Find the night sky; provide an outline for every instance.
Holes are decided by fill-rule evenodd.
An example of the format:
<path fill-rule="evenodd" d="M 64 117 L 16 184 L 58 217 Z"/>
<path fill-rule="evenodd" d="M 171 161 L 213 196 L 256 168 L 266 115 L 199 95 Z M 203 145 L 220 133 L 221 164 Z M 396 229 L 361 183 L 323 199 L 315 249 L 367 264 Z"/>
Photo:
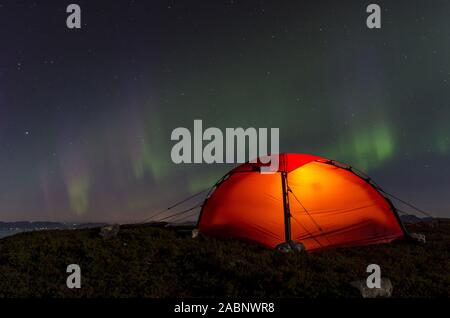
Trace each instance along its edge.
<path fill-rule="evenodd" d="M 372 1 L 382 7 L 382 29 L 372 31 L 366 27 L 366 1 L 196 1 L 118 1 L 42 1 L 0 0 L 0 220 L 105 221 L 129 222 L 143 219 L 155 212 L 212 184 L 234 166 L 223 164 L 175 165 L 170 158 L 172 130 L 177 127 L 193 128 L 193 119 L 202 119 L 204 127 L 279 127 L 281 152 L 311 153 L 346 162 L 366 172 L 386 190 L 437 216 L 450 216 L 450 1 Z M 71 3 L 80 4 L 82 11 L 82 29 L 69 31 L 66 26 L 66 6 Z"/>

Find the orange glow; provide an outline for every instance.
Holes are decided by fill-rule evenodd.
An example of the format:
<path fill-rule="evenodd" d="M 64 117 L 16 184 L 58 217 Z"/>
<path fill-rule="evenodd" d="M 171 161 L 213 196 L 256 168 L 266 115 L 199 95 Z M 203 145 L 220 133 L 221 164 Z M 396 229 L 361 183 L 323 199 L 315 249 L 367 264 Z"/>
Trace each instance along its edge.
<path fill-rule="evenodd" d="M 322 162 L 316 161 L 318 157 L 297 155 L 281 155 L 287 165 L 280 165 L 280 170 L 289 171 L 288 178 L 292 239 L 303 243 L 308 251 L 331 247 L 363 245 L 392 241 L 404 234 L 388 201 L 367 182 L 350 171 Z M 247 172 L 249 163 L 235 169 L 225 181 L 219 185 L 204 205 L 199 222 L 199 231 L 211 235 L 233 237 L 254 241 L 271 248 L 285 241 L 281 178 L 280 173 L 268 174 L 261 174 L 257 171 Z M 292 156 L 294 164 L 289 162 Z"/>

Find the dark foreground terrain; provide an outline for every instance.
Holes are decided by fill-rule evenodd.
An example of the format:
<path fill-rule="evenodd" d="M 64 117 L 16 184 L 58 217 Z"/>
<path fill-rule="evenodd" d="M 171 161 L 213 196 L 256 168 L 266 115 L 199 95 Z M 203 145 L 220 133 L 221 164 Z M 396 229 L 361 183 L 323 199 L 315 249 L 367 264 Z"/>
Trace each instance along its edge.
<path fill-rule="evenodd" d="M 116 237 L 105 239 L 99 236 L 99 229 L 67 230 L 53 230 L 20 234 L 0 240 L 0 297 L 194 297 L 231 296 L 302 297 L 359 297 L 359 292 L 350 285 L 351 281 L 365 279 L 368 275 L 365 271 L 368 264 L 375 263 L 381 266 L 382 276 L 390 278 L 394 286 L 393 297 L 450 297 L 450 221 L 408 224 L 409 231 L 422 233 L 427 236 L 427 244 L 403 242 L 366 247 L 339 249 L 309 254 L 282 254 L 252 244 L 229 239 L 218 239 L 202 237 L 193 240 L 188 233 L 182 233 L 173 229 L 149 225 L 123 226 Z M 82 289 L 71 290 L 66 287 L 66 267 L 73 263 L 80 265 L 82 273 Z"/>

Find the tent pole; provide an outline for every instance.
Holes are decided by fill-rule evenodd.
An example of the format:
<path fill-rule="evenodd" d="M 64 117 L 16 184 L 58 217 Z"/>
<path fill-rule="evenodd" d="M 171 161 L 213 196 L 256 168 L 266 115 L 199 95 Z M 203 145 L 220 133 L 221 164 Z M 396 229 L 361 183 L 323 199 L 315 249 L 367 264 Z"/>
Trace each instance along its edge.
<path fill-rule="evenodd" d="M 291 217 L 289 203 L 288 191 L 287 178 L 287 172 L 282 171 L 281 174 L 282 183 L 283 201 L 284 218 L 285 228 L 285 238 L 286 242 L 292 241 L 291 240 Z"/>

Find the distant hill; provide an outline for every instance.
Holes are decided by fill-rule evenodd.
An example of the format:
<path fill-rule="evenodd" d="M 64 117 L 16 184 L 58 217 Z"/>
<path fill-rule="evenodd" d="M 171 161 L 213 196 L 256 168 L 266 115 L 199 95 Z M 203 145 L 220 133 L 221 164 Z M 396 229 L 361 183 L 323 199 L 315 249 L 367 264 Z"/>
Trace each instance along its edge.
<path fill-rule="evenodd" d="M 103 226 L 107 223 L 71 223 L 49 222 L 41 222 L 19 221 L 16 222 L 0 222 L 0 238 L 12 235 L 19 233 L 31 231 L 47 230 L 66 229 L 80 229 L 96 227 Z"/>
<path fill-rule="evenodd" d="M 0 229 L 16 228 L 21 229 L 35 229 L 39 228 L 54 229 L 73 229 L 86 228 L 103 226 L 107 223 L 71 223 L 63 222 L 65 223 L 57 222 L 32 222 L 28 221 L 6 222 L 0 222 Z"/>
<path fill-rule="evenodd" d="M 366 266 L 374 263 L 380 265 L 382 276 L 390 278 L 394 286 L 393 297 L 450 297 L 450 221 L 441 220 L 432 226 L 422 223 L 406 223 L 410 231 L 426 234 L 427 243 L 423 244 L 401 241 L 385 244 L 354 248 L 342 248 L 307 254 L 284 254 L 263 248 L 258 245 L 233 239 L 223 239 L 201 236 L 193 240 L 185 227 L 166 227 L 164 223 L 122 226 L 116 237 L 105 239 L 99 235 L 100 229 L 96 228 L 77 230 L 51 230 L 23 233 L 0 240 L 0 297 L 211 297 L 217 296 L 244 297 L 359 297 L 359 293 L 349 282 L 367 279 Z M 69 264 L 81 265 L 82 277 L 82 289 L 70 290 L 66 287 L 66 269 Z"/>

